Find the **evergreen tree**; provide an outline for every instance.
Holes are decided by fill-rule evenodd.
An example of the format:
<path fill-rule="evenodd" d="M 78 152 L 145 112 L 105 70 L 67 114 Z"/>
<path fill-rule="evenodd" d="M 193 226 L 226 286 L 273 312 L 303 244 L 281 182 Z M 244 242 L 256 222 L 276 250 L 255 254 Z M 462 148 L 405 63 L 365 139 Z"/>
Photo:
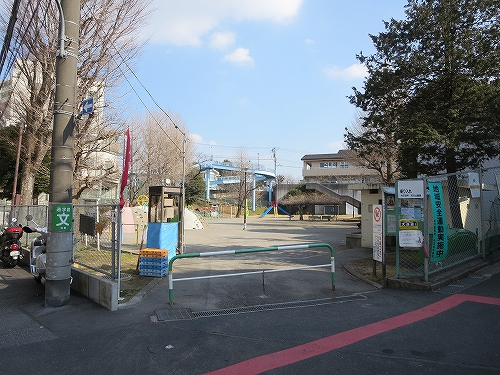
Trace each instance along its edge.
<path fill-rule="evenodd" d="M 500 0 L 409 0 L 406 9 L 406 19 L 402 21 L 393 20 L 385 23 L 386 32 L 371 36 L 377 52 L 370 56 L 358 55 L 359 61 L 366 65 L 369 74 L 362 92 L 355 89 L 350 101 L 364 112 L 362 122 L 366 132 L 390 135 L 398 143 L 398 164 L 408 178 L 422 174 L 450 173 L 479 166 L 483 161 L 500 156 Z"/>
<path fill-rule="evenodd" d="M 199 169 L 194 168 L 187 174 L 186 178 L 185 195 L 185 199 L 186 205 L 190 205 L 196 202 L 205 198 L 204 194 L 205 192 L 205 183 Z"/>

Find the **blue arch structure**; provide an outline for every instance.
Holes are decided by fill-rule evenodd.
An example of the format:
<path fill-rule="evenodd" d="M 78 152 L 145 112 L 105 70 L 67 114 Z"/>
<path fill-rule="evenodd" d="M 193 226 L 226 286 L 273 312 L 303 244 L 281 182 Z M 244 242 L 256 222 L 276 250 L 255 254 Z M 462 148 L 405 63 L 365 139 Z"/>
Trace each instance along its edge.
<path fill-rule="evenodd" d="M 243 170 L 228 163 L 212 161 L 200 164 L 201 170 L 205 171 L 206 200 L 210 200 L 210 186 L 225 184 L 235 184 L 240 182 L 240 175 L 234 176 L 221 177 L 214 180 L 210 180 L 210 170 L 216 170 L 235 171 L 242 172 Z M 248 169 L 246 172 L 252 175 L 252 211 L 255 211 L 255 189 L 257 181 L 269 181 L 269 201 L 272 201 L 272 195 L 273 185 L 276 178 L 275 170 L 271 170 L 262 168 L 256 168 L 252 169 Z"/>

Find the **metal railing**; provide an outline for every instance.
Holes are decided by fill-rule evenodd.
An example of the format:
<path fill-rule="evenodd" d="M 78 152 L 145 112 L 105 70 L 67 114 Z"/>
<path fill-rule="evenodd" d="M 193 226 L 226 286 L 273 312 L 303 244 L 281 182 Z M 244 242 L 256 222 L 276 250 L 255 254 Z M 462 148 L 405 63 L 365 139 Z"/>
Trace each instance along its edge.
<path fill-rule="evenodd" d="M 316 244 L 294 245 L 281 246 L 264 248 L 256 248 L 233 250 L 198 253 L 180 254 L 176 255 L 169 260 L 168 267 L 169 293 L 169 303 L 173 305 L 173 282 L 176 281 L 189 280 L 204 279 L 220 277 L 226 277 L 253 274 L 261 274 L 265 272 L 277 272 L 313 268 L 331 266 L 331 274 L 332 290 L 335 290 L 335 269 L 334 250 L 332 246 L 326 243 L 318 243 Z M 260 271 L 255 271 L 225 274 L 180 278 L 173 280 L 173 263 L 178 259 L 204 257 L 221 255 L 238 254 L 252 253 L 273 251 L 288 250 L 294 250 L 308 248 L 317 248 L 319 247 L 325 247 L 330 250 L 331 260 L 330 264 L 327 264 L 308 266 Z"/>

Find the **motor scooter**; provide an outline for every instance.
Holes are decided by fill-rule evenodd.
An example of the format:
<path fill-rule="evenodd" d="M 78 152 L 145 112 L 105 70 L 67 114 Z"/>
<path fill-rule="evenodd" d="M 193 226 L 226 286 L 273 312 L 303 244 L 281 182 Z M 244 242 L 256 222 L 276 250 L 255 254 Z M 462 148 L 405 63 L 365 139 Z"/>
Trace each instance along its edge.
<path fill-rule="evenodd" d="M 37 223 L 32 219 L 31 215 L 29 215 L 25 218 L 29 221 L 32 221 L 35 225 L 35 227 L 27 226 L 23 227 L 23 231 L 27 233 L 38 233 L 39 235 L 31 241 L 30 254 L 30 271 L 34 278 L 37 283 L 43 283 L 45 279 L 46 271 L 46 257 L 47 231 L 47 227 L 39 227 Z"/>
<path fill-rule="evenodd" d="M 0 235 L 0 251 L 1 249 L 0 260 L 8 267 L 14 267 L 18 264 L 18 260 L 22 258 L 20 238 L 22 237 L 23 231 L 22 226 L 17 224 L 17 218 L 12 218 L 9 226 L 4 228 L 3 232 Z"/>

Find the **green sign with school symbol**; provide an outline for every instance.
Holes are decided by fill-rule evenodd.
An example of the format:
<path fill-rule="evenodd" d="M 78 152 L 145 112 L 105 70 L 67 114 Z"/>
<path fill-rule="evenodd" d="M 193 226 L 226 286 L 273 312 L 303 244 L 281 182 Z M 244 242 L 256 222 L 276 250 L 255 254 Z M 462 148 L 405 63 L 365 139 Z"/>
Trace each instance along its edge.
<path fill-rule="evenodd" d="M 51 227 L 52 231 L 72 231 L 73 209 L 73 204 L 53 204 L 52 209 L 52 217 L 51 215 L 52 220 Z"/>

